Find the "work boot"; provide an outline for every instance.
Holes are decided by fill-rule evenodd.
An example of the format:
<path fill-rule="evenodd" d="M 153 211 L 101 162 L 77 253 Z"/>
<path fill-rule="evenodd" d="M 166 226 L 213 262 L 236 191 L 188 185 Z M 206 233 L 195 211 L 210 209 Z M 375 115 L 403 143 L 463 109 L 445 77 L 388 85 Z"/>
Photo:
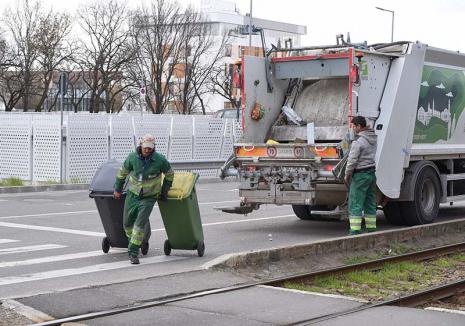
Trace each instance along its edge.
<path fill-rule="evenodd" d="M 129 256 L 130 263 L 133 264 L 140 264 L 139 260 L 137 256 Z"/>

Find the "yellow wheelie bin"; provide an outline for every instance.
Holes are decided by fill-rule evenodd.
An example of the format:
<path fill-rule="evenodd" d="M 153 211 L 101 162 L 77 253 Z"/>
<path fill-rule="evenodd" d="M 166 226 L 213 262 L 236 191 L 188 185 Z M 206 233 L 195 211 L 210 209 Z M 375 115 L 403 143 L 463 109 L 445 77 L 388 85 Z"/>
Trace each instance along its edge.
<path fill-rule="evenodd" d="M 198 178 L 198 174 L 187 172 L 175 172 L 173 183 L 168 195 L 168 200 L 164 202 L 160 201 L 158 203 L 163 222 L 168 238 L 164 244 L 164 251 L 165 255 L 170 255 L 172 249 L 193 250 L 197 250 L 198 256 L 203 257 L 205 248 L 203 231 L 198 202 L 195 188 L 195 184 Z"/>

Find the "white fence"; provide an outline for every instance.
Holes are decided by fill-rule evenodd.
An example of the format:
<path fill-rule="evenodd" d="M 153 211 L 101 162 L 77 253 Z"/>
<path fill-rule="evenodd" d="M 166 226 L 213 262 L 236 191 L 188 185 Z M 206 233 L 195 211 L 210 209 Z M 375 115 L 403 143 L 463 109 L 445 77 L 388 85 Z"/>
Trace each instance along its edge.
<path fill-rule="evenodd" d="M 216 177 L 219 163 L 224 162 L 232 153 L 232 145 L 241 135 L 240 124 L 235 120 L 213 118 L 206 116 L 146 115 L 72 114 L 65 114 L 62 130 L 60 114 L 28 113 L 1 113 L 0 118 L 0 178 L 17 177 L 25 180 L 49 182 L 86 183 L 90 182 L 97 168 L 108 159 L 124 160 L 129 153 L 134 150 L 139 138 L 146 133 L 152 133 L 156 139 L 156 150 L 166 156 L 175 168 L 194 171 L 205 177 Z"/>

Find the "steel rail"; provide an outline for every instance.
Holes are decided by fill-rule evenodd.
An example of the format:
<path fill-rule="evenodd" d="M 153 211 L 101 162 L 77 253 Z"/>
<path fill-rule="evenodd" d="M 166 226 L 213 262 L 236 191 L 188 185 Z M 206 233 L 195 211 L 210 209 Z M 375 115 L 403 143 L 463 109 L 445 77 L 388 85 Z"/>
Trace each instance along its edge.
<path fill-rule="evenodd" d="M 444 284 L 421 291 L 401 296 L 397 298 L 387 300 L 375 303 L 367 304 L 359 307 L 336 313 L 300 321 L 299 322 L 290 324 L 294 326 L 309 325 L 336 318 L 377 307 L 386 306 L 416 307 L 429 302 L 446 298 L 465 292 L 465 278 L 458 281 Z"/>
<path fill-rule="evenodd" d="M 210 295 L 236 291 L 261 285 L 269 285 L 274 286 L 279 285 L 287 281 L 297 281 L 305 279 L 307 280 L 319 276 L 339 274 L 362 270 L 374 270 L 379 269 L 384 265 L 388 263 L 396 263 L 404 261 L 418 261 L 430 259 L 434 257 L 451 254 L 455 252 L 465 251 L 465 242 L 415 252 L 406 254 L 378 259 L 371 261 L 355 264 L 338 266 L 333 268 L 323 269 L 308 273 L 302 273 L 265 280 L 237 285 L 221 288 L 206 290 L 190 294 L 177 296 L 165 299 L 152 300 L 129 307 L 106 310 L 42 322 L 33 325 L 39 326 L 60 325 L 64 323 L 69 323 L 99 318 L 145 309 L 185 300 L 197 298 Z M 421 301 L 421 293 L 435 290 L 433 289 L 424 291 L 402 297 L 373 304 L 369 304 L 342 312 L 337 313 L 301 321 L 291 325 L 303 325 L 321 321 L 384 305 L 392 305 L 396 302 L 406 304 L 415 300 Z M 446 291 L 447 285 L 437 287 L 439 288 L 444 287 L 444 293 L 451 293 Z M 465 289 L 465 279 L 462 285 Z"/>

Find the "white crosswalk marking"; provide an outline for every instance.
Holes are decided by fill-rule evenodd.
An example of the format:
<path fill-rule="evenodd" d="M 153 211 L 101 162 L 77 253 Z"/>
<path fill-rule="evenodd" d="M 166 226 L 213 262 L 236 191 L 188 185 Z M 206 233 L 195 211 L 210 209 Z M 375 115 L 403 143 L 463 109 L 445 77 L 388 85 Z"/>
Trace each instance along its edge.
<path fill-rule="evenodd" d="M 44 272 L 14 276 L 0 278 L 0 286 L 42 280 L 70 276 L 117 269 L 124 268 L 134 268 L 134 264 L 132 266 L 126 258 L 124 261 L 94 265 L 78 268 L 55 270 Z M 189 257 L 178 257 L 166 256 L 158 256 L 141 259 L 141 265 L 145 265 L 175 261 L 176 260 L 186 259 Z"/>
<path fill-rule="evenodd" d="M 10 243 L 14 242 L 18 242 L 20 240 L 6 239 L 0 239 L 0 244 Z"/>
<path fill-rule="evenodd" d="M 109 253 L 105 254 L 100 250 L 99 251 L 83 252 L 71 254 L 51 256 L 39 258 L 17 261 L 4 262 L 0 263 L 0 268 L 5 267 L 13 267 L 30 265 L 55 262 L 69 260 L 85 258 L 100 256 L 111 254 L 122 254 L 127 255 L 127 249 L 122 247 L 120 251 L 119 248 L 113 248 Z"/>
<path fill-rule="evenodd" d="M 64 245 L 52 244 L 46 244 L 44 245 L 33 245 L 31 246 L 17 247 L 0 249 L 0 255 L 16 253 L 21 253 L 35 251 L 45 250 L 63 248 L 68 247 Z"/>

